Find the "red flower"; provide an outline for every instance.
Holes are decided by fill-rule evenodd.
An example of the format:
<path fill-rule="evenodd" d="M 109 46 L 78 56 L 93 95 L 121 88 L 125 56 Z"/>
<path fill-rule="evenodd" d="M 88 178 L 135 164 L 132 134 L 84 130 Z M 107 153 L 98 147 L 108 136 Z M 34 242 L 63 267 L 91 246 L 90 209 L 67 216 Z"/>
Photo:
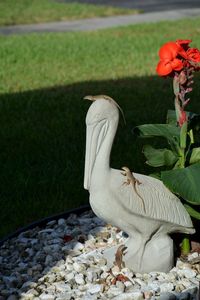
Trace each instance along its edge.
<path fill-rule="evenodd" d="M 176 44 L 180 46 L 186 51 L 189 47 L 189 43 L 193 42 L 191 41 L 193 40 L 176 40 Z"/>
<path fill-rule="evenodd" d="M 183 58 L 187 59 L 187 55 L 185 51 L 182 47 L 181 45 L 184 44 L 188 44 L 189 40 L 179 40 L 176 42 L 170 42 L 166 43 L 161 47 L 159 51 L 160 61 L 157 66 L 156 70 L 159 76 L 166 76 L 168 75 L 174 71 L 181 71 L 183 68 L 183 64 L 182 60 Z"/>
<path fill-rule="evenodd" d="M 180 46 L 178 45 L 174 42 L 170 42 L 166 43 L 161 47 L 159 51 L 159 55 L 161 60 L 172 60 L 177 57 L 179 49 Z"/>
<path fill-rule="evenodd" d="M 189 48 L 187 51 L 188 60 L 190 61 L 197 62 L 197 63 L 200 62 L 200 51 L 196 48 Z"/>
<path fill-rule="evenodd" d="M 182 46 L 183 45 L 190 45 L 188 44 L 192 42 L 193 41 L 188 39 L 184 40 L 179 39 L 175 41 L 177 42 L 176 43 Z"/>
<path fill-rule="evenodd" d="M 161 60 L 158 64 L 156 70 L 158 74 L 158 75 L 162 76 L 166 76 L 173 72 L 174 71 L 178 71 L 182 70 L 183 66 L 183 64 L 181 60 L 176 58 L 171 61 L 165 60 Z"/>
<path fill-rule="evenodd" d="M 184 50 L 184 46 L 187 45 L 187 50 L 188 48 L 188 44 L 190 40 L 178 40 L 175 42 L 170 42 L 166 43 L 161 47 L 159 51 L 159 55 L 161 60 L 167 59 L 172 60 L 172 59 L 177 58 L 178 55 L 186 59 L 187 57 L 186 51 Z"/>

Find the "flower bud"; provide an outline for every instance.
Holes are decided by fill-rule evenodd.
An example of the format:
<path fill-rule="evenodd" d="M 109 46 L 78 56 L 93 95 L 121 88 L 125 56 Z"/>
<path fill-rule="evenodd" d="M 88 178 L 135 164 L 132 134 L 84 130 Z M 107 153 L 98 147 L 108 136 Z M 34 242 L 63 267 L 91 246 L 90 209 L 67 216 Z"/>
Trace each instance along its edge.
<path fill-rule="evenodd" d="M 187 77 L 184 71 L 181 71 L 179 75 L 179 78 L 178 79 L 180 84 L 183 85 L 187 82 Z"/>

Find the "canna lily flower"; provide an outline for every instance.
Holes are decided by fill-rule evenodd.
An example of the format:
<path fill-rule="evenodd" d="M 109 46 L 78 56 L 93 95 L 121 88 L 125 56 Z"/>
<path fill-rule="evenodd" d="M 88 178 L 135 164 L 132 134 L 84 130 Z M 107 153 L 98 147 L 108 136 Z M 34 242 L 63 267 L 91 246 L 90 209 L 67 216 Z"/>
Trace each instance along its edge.
<path fill-rule="evenodd" d="M 183 68 L 183 64 L 182 60 L 183 58 L 187 59 L 187 54 L 183 47 L 180 45 L 188 45 L 190 41 L 191 40 L 178 40 L 175 42 L 168 42 L 166 43 L 160 48 L 159 53 L 160 60 L 158 64 L 156 70 L 159 76 L 165 76 L 169 75 L 174 71 L 181 71 Z"/>

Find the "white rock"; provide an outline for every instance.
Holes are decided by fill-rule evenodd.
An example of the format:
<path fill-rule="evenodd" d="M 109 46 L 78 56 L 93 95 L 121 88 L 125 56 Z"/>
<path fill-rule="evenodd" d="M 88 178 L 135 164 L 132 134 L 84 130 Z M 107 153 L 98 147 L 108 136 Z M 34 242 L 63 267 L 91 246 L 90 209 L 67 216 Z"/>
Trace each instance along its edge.
<path fill-rule="evenodd" d="M 188 261 L 192 261 L 191 260 L 198 257 L 199 256 L 198 252 L 195 252 L 188 255 Z"/>
<path fill-rule="evenodd" d="M 101 291 L 102 287 L 100 284 L 92 284 L 94 285 L 90 285 L 88 289 L 88 292 L 93 295 L 94 294 L 99 293 Z"/>
<path fill-rule="evenodd" d="M 77 272 L 82 272 L 86 270 L 86 269 L 85 265 L 77 262 L 74 262 L 73 265 L 74 270 Z"/>
<path fill-rule="evenodd" d="M 53 295 L 48 294 L 44 293 L 40 295 L 40 299 L 43 300 L 54 300 L 56 297 Z"/>
<path fill-rule="evenodd" d="M 123 274 L 129 278 L 133 278 L 134 274 L 133 273 L 130 269 L 126 268 L 123 268 L 121 271 Z"/>
<path fill-rule="evenodd" d="M 179 284 L 181 284 L 186 288 L 190 288 L 191 286 L 191 281 L 187 279 L 181 279 L 183 280 L 179 281 Z"/>
<path fill-rule="evenodd" d="M 81 252 L 77 250 L 69 250 L 68 253 L 70 255 L 73 257 L 77 257 L 77 256 L 81 255 Z"/>
<path fill-rule="evenodd" d="M 66 225 L 66 223 L 65 219 L 61 218 L 58 220 L 58 225 L 61 226 L 62 225 Z"/>
<path fill-rule="evenodd" d="M 112 285 L 109 289 L 107 293 L 108 297 L 111 298 L 112 298 L 123 293 L 123 290 L 122 292 L 121 288 L 116 287 L 118 286 Z"/>
<path fill-rule="evenodd" d="M 75 278 L 75 282 L 78 284 L 82 285 L 86 283 L 85 282 L 84 279 L 83 274 L 76 274 L 74 278 Z"/>
<path fill-rule="evenodd" d="M 35 295 L 31 293 L 26 294 L 28 293 L 24 294 L 26 293 L 21 293 L 20 298 L 20 299 L 27 300 L 35 300 Z M 38 299 L 40 299 L 39 297 Z"/>
<path fill-rule="evenodd" d="M 92 282 L 96 280 L 97 280 L 97 274 L 96 273 L 92 271 L 88 271 L 87 274 L 87 280 L 88 282 Z"/>
<path fill-rule="evenodd" d="M 116 287 L 122 291 L 123 293 L 125 289 L 125 286 L 123 282 L 119 281 L 116 282 Z"/>
<path fill-rule="evenodd" d="M 25 293 L 24 294 L 24 299 L 21 295 L 21 299 L 22 298 L 25 300 L 31 300 L 36 298 L 34 297 L 39 295 L 39 294 L 35 289 L 31 289 L 29 290 Z"/>
<path fill-rule="evenodd" d="M 73 292 L 67 292 L 63 294 L 58 296 L 56 299 L 57 300 L 69 300 L 73 299 Z"/>
<path fill-rule="evenodd" d="M 160 286 L 160 292 L 163 293 L 172 291 L 174 288 L 174 284 L 169 282 L 168 283 L 166 282 L 167 283 L 162 283 Z"/>
<path fill-rule="evenodd" d="M 133 292 L 129 293 L 124 293 L 117 296 L 111 299 L 118 300 L 143 300 L 144 298 L 142 293 L 140 292 Z"/>
<path fill-rule="evenodd" d="M 74 279 L 74 273 L 73 272 L 69 272 L 71 273 L 67 273 L 65 276 L 65 279 L 68 281 L 70 281 Z"/>
<path fill-rule="evenodd" d="M 84 249 L 84 245 L 82 243 L 78 242 L 77 242 L 73 248 L 73 250 L 78 251 L 76 250 L 80 251 Z"/>
<path fill-rule="evenodd" d="M 47 224 L 47 226 L 52 226 L 56 224 L 56 220 L 51 220 L 53 221 L 49 221 Z"/>
<path fill-rule="evenodd" d="M 28 281 L 26 282 L 22 285 L 21 289 L 29 288 L 33 288 L 37 286 L 38 285 L 34 282 L 32 281 Z"/>
<path fill-rule="evenodd" d="M 63 282 L 55 282 L 54 285 L 56 287 L 56 291 L 60 293 L 64 293 L 70 291 L 71 287 L 70 289 L 70 286 Z"/>
<path fill-rule="evenodd" d="M 142 287 L 146 286 L 147 285 L 143 282 L 145 281 L 143 281 L 139 278 L 134 278 L 134 281 L 140 285 Z"/>
<path fill-rule="evenodd" d="M 72 264 L 68 264 L 67 266 L 66 264 L 66 270 L 71 272 L 71 271 L 75 270 L 74 269 Z"/>
<path fill-rule="evenodd" d="M 178 270 L 178 272 L 177 272 L 180 277 L 193 278 L 196 276 L 196 272 L 191 269 L 181 269 L 183 270 Z"/>
<path fill-rule="evenodd" d="M 49 229 L 44 229 L 38 232 L 38 234 L 42 234 L 51 233 L 55 230 L 53 229 L 47 228 Z"/>
<path fill-rule="evenodd" d="M 160 293 L 160 286 L 159 282 L 152 282 L 148 283 L 146 290 L 148 290 L 153 291 L 158 293 L 159 291 Z"/>

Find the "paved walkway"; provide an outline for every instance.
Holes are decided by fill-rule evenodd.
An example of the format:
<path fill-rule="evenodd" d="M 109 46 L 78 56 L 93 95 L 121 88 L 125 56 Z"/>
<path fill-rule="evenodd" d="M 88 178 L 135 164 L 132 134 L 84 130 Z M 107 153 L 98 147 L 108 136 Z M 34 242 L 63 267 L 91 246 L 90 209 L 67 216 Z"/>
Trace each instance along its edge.
<path fill-rule="evenodd" d="M 175 20 L 188 17 L 200 17 L 200 8 L 192 8 L 194 9 L 189 9 L 169 10 L 164 12 L 153 12 L 136 15 L 118 16 L 109 17 L 103 18 L 99 18 L 87 19 L 75 21 L 68 21 L 48 23 L 43 24 L 25 25 L 10 26 L 4 27 L 0 27 L 0 34 L 8 35 L 13 34 L 22 34 L 35 32 L 39 33 L 48 32 L 55 32 L 78 31 L 88 31 L 106 28 L 113 27 L 121 26 L 125 26 L 131 24 L 146 23 L 155 22 L 163 20 Z"/>

